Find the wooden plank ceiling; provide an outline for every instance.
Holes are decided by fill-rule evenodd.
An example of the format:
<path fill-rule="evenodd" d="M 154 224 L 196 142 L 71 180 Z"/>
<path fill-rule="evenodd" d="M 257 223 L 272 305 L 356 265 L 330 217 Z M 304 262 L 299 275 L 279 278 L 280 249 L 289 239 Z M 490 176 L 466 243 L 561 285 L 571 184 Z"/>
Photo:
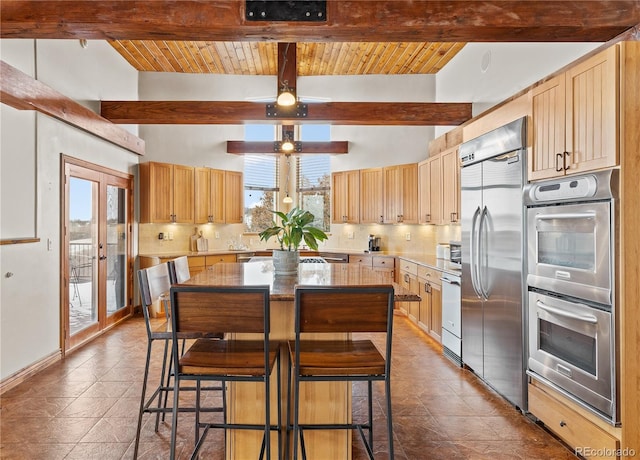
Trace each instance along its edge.
<path fill-rule="evenodd" d="M 435 74 L 447 64 L 463 47 L 465 43 L 419 42 L 333 42 L 322 43 L 306 42 L 297 44 L 297 76 L 345 75 L 364 75 Z M 272 42 L 153 41 L 149 40 L 115 40 L 109 42 L 136 70 L 143 71 L 244 75 L 277 75 L 277 44 Z"/>

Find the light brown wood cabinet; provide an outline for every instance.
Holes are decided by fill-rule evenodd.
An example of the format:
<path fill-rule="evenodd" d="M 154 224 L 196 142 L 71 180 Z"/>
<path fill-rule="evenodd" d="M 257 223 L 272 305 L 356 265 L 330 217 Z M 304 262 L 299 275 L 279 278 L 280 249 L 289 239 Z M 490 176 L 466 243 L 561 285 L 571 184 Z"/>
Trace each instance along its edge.
<path fill-rule="evenodd" d="M 418 164 L 418 173 L 419 181 L 418 185 L 419 195 L 419 223 L 436 224 L 440 224 L 442 220 L 442 184 L 441 180 L 442 172 L 442 163 L 440 154 L 423 161 Z"/>
<path fill-rule="evenodd" d="M 460 219 L 460 169 L 459 164 L 458 147 L 446 150 L 441 154 L 442 172 L 442 224 L 450 224 L 459 223 Z"/>
<path fill-rule="evenodd" d="M 194 223 L 194 167 L 154 162 L 139 164 L 140 196 L 140 223 Z"/>
<path fill-rule="evenodd" d="M 243 173 L 236 171 L 225 171 L 224 199 L 225 217 L 225 221 L 227 224 L 236 223 L 242 223 L 244 219 L 244 192 Z"/>
<path fill-rule="evenodd" d="M 399 266 L 399 276 L 398 283 L 403 287 L 413 293 L 419 295 L 419 290 L 417 274 L 418 274 L 418 265 L 415 263 L 400 259 Z M 410 321 L 418 325 L 420 302 L 398 302 L 397 307 L 399 310 L 406 314 Z"/>
<path fill-rule="evenodd" d="M 415 162 L 411 164 L 398 165 L 383 168 L 384 190 L 384 223 L 399 223 L 414 224 L 418 223 L 418 166 Z"/>
<path fill-rule="evenodd" d="M 619 58 L 618 47 L 614 45 L 544 83 L 532 89 L 532 155 L 528 164 L 528 180 L 536 180 L 583 172 L 618 165 L 618 136 L 617 123 L 619 107 L 618 101 L 619 81 Z"/>
<path fill-rule="evenodd" d="M 199 224 L 208 223 L 226 223 L 225 210 L 225 171 L 221 170 L 201 167 L 203 168 L 195 168 L 195 223 Z"/>
<path fill-rule="evenodd" d="M 383 223 L 384 219 L 384 191 L 383 168 L 369 168 L 360 170 L 360 223 L 366 224 L 373 223 Z"/>
<path fill-rule="evenodd" d="M 417 277 L 419 285 L 419 294 L 421 298 L 419 309 L 418 326 L 425 332 L 437 341 L 441 343 L 442 325 L 442 283 L 440 279 L 442 273 L 438 270 L 422 265 L 418 265 L 418 272 Z"/>
<path fill-rule="evenodd" d="M 379 275 L 380 282 L 385 283 L 390 283 L 395 281 L 395 257 L 391 256 L 383 256 L 367 254 L 359 255 L 355 255 L 351 254 L 348 258 L 349 263 L 354 264 L 358 264 L 365 267 L 370 268 Z"/>
<path fill-rule="evenodd" d="M 331 223 L 360 223 L 360 170 L 351 170 L 349 171 L 336 172 L 332 174 L 331 205 Z"/>

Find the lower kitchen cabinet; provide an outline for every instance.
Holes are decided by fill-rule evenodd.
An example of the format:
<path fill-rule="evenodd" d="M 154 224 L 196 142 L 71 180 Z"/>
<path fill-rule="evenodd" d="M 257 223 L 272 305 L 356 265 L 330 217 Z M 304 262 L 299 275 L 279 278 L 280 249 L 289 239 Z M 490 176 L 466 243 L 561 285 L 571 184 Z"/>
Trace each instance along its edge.
<path fill-rule="evenodd" d="M 419 265 L 418 270 L 419 296 L 420 294 L 418 325 L 419 327 L 437 341 L 441 343 L 442 327 L 442 284 L 440 280 L 441 272 L 430 267 Z"/>
<path fill-rule="evenodd" d="M 419 294 L 418 281 L 417 277 L 418 269 L 418 265 L 415 263 L 400 259 L 399 266 L 399 284 L 406 289 L 415 294 Z M 411 321 L 417 324 L 418 322 L 419 308 L 419 302 L 398 302 L 397 307 L 399 310 L 406 314 Z"/>
<path fill-rule="evenodd" d="M 575 450 L 579 454 L 588 459 L 617 459 L 616 452 L 620 451 L 619 428 L 613 427 L 601 421 L 591 414 L 585 414 L 586 411 L 544 385 L 536 381 L 531 381 L 528 386 L 528 410 L 550 430 Z"/>

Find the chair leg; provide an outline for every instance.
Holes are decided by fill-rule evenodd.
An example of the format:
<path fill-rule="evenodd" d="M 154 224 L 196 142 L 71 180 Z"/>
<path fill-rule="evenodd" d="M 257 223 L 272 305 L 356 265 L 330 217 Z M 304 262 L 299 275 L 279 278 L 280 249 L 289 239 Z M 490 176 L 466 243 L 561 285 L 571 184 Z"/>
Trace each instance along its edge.
<path fill-rule="evenodd" d="M 172 410 L 172 423 L 170 449 L 170 460 L 175 460 L 176 456 L 176 445 L 177 433 L 178 415 L 179 393 L 179 378 L 176 371 L 176 375 L 174 377 L 174 398 Z M 174 345 L 175 348 L 178 345 Z"/>
<path fill-rule="evenodd" d="M 293 458 L 296 459 L 298 458 L 298 437 L 301 436 L 299 425 L 299 387 L 300 383 L 296 369 L 296 374 L 294 377 L 294 393 L 293 397 L 294 401 L 293 439 Z"/>
<path fill-rule="evenodd" d="M 367 381 L 368 387 L 368 413 L 369 435 L 369 446 L 373 452 L 373 411 L 372 388 L 372 380 Z"/>
<path fill-rule="evenodd" d="M 136 459 L 138 453 L 141 430 L 142 421 L 144 410 L 146 394 L 146 390 L 149 371 L 150 356 L 151 356 L 152 341 L 149 340 L 148 343 L 146 360 L 144 373 L 143 380 L 143 385 L 141 394 L 141 398 L 139 411 L 137 428 L 135 441 L 133 458 Z"/>
<path fill-rule="evenodd" d="M 387 426 L 388 436 L 389 454 L 389 458 L 394 459 L 393 433 L 392 413 L 391 394 L 391 389 L 390 380 L 388 376 L 385 380 L 385 393 L 387 404 Z"/>
<path fill-rule="evenodd" d="M 160 391 L 158 395 L 158 409 L 167 407 L 168 389 L 170 382 L 170 376 L 172 364 L 170 360 L 169 364 L 169 368 L 167 373 L 167 360 L 169 357 L 169 341 L 165 340 L 162 369 L 161 374 L 160 382 L 160 386 L 166 388 Z M 160 416 L 160 411 L 158 411 L 156 415 L 155 432 L 158 432 L 159 428 Z M 162 420 L 164 423 L 165 417 L 165 412 L 167 411 L 162 411 Z M 166 385 L 165 382 L 165 375 L 166 377 Z"/>

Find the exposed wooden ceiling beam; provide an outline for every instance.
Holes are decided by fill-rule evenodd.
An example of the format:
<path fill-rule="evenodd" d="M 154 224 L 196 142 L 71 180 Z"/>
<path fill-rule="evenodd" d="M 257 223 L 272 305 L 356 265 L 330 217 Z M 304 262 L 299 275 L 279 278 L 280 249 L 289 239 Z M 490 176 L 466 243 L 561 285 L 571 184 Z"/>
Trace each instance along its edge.
<path fill-rule="evenodd" d="M 411 103 L 379 102 L 342 102 L 312 103 L 308 104 L 308 116 L 303 119 L 279 119 L 267 118 L 265 104 L 242 101 L 101 101 L 101 116 L 117 124 L 226 124 L 263 123 L 279 124 L 324 123 L 338 125 L 376 125 L 449 126 L 458 125 L 472 118 L 472 103 Z"/>
<path fill-rule="evenodd" d="M 19 110 L 34 110 L 57 119 L 137 154 L 143 155 L 145 151 L 145 142 L 125 129 L 112 123 L 96 114 L 96 113 L 10 65 L 4 61 L 0 61 L 0 101 Z"/>
<path fill-rule="evenodd" d="M 258 41 L 303 42 L 357 41 L 514 42 L 607 41 L 640 23 L 640 0 L 548 0 L 544 1 L 516 0 L 499 1 L 399 0 L 392 1 L 330 0 L 327 6 L 327 21 L 322 23 L 288 22 L 247 22 L 244 17 L 245 2 L 241 0 L 200 1 L 196 0 L 138 0 L 134 1 L 106 0 L 3 0 L 0 4 L 0 36 L 4 38 L 59 38 L 169 40 Z"/>
<path fill-rule="evenodd" d="M 259 142 L 237 141 L 227 141 L 227 153 L 242 155 L 243 154 L 269 154 L 280 155 L 283 153 L 274 151 L 274 142 Z M 316 154 L 348 154 L 348 141 L 332 141 L 328 142 L 302 142 L 302 152 L 292 152 L 291 155 Z"/>

